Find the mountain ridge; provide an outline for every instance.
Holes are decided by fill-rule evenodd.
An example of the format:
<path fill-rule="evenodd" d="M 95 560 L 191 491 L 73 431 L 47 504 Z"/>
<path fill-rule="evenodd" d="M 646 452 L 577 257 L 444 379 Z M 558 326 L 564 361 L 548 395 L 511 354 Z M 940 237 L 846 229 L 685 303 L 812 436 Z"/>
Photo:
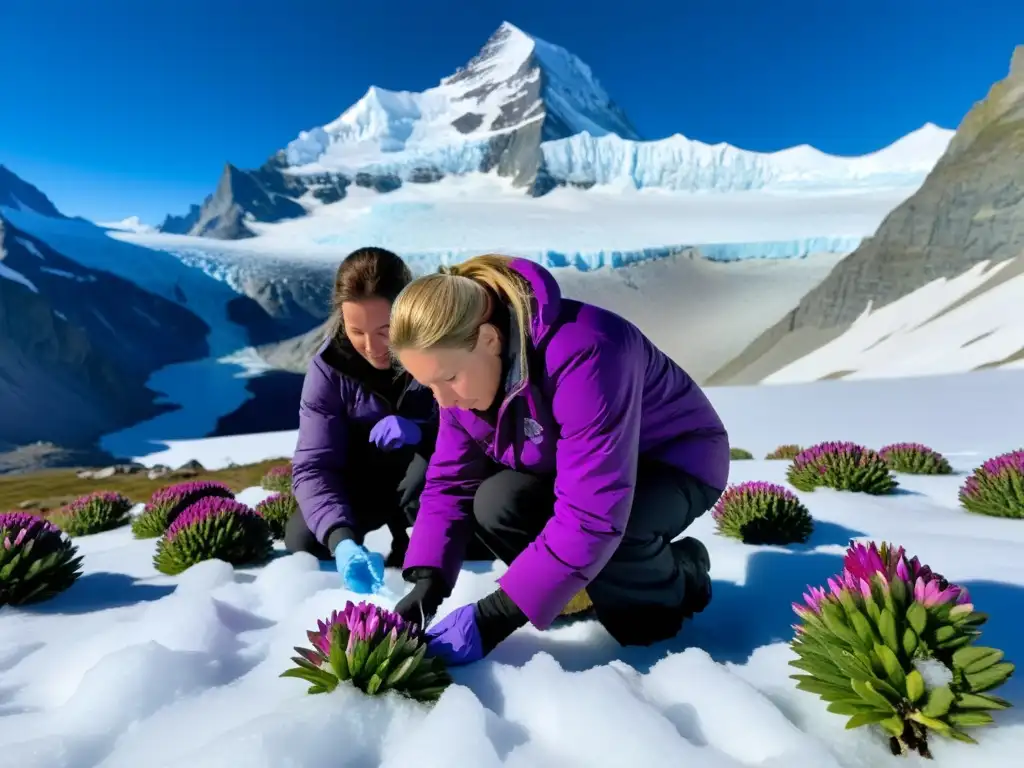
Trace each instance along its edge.
<path fill-rule="evenodd" d="M 247 171 L 226 163 L 217 189 L 185 215 L 168 215 L 159 231 L 231 240 L 258 236 L 250 222 L 271 223 L 305 216 L 317 205 L 341 202 L 353 185 L 386 194 L 406 184 L 432 183 L 448 176 L 482 173 L 506 177 L 526 195 L 540 197 L 561 186 L 625 185 L 635 187 L 660 187 L 677 191 L 740 191 L 772 186 L 919 183 L 953 134 L 930 123 L 874 153 L 852 158 L 830 156 L 804 144 L 771 153 L 750 152 L 725 144 L 708 145 L 678 134 L 662 139 L 646 141 L 584 62 L 564 48 L 527 34 L 509 22 L 503 22 L 471 60 L 423 92 L 389 90 L 371 85 L 360 99 L 326 124 L 302 131 L 258 168 Z"/>

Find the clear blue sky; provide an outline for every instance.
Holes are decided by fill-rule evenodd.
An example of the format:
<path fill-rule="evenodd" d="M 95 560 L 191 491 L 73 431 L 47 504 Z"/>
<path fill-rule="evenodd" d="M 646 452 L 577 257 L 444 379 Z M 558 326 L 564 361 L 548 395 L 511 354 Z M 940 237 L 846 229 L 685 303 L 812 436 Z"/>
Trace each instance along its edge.
<path fill-rule="evenodd" d="M 765 151 L 806 143 L 838 155 L 874 151 L 928 121 L 952 128 L 992 82 L 1005 76 L 1014 44 L 1024 43 L 1024 3 L 1019 0 L 817 0 L 513 0 L 357 0 L 0 0 L 0 162 L 43 189 L 66 213 L 104 220 L 135 214 L 154 224 L 212 191 L 226 160 L 243 167 L 257 166 L 300 131 L 335 118 L 370 86 L 421 91 L 466 62 L 505 18 L 528 32 L 569 49 L 586 61 L 645 136 L 656 139 L 679 131 L 692 138 Z"/>

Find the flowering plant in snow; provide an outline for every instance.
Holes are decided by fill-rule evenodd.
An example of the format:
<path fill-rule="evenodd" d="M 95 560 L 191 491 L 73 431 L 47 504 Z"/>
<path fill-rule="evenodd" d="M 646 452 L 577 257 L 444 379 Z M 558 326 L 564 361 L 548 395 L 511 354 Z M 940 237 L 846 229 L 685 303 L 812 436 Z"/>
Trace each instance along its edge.
<path fill-rule="evenodd" d="M 719 533 L 742 541 L 749 544 L 784 544 L 805 542 L 813 531 L 813 520 L 808 510 L 793 493 L 781 486 L 765 482 L 746 482 L 727 488 L 711 511 Z"/>
<path fill-rule="evenodd" d="M 132 520 L 132 531 L 136 538 L 154 538 L 163 535 L 175 518 L 185 509 L 201 499 L 209 497 L 233 498 L 234 494 L 228 486 L 216 481 L 193 481 L 166 486 L 156 491 L 141 513 Z"/>
<path fill-rule="evenodd" d="M 789 664 L 807 673 L 792 675 L 800 689 L 816 694 L 829 703 L 828 711 L 848 717 L 847 729 L 876 723 L 888 735 L 893 755 L 912 751 L 931 758 L 928 739 L 931 733 L 971 743 L 977 743 L 964 729 L 992 723 L 990 711 L 1007 708 L 1010 703 L 990 693 L 1011 675 L 1015 665 L 1003 661 L 1001 650 L 973 645 L 987 616 L 975 611 L 966 589 L 950 583 L 914 558 L 908 560 L 902 547 L 851 544 L 846 554 L 842 572 L 827 581 L 827 587 L 809 587 L 801 603 L 792 606 L 801 620 L 791 645 L 798 657 Z"/>
<path fill-rule="evenodd" d="M 898 443 L 885 446 L 879 450 L 879 454 L 892 470 L 910 474 L 941 475 L 951 474 L 953 470 L 948 461 L 942 454 L 924 445 L 916 443 Z"/>
<path fill-rule="evenodd" d="M 801 446 L 794 444 L 785 444 L 779 446 L 775 449 L 767 454 L 765 458 L 768 460 L 792 460 L 804 450 Z"/>
<path fill-rule="evenodd" d="M 100 491 L 80 497 L 50 515 L 51 521 L 70 536 L 89 535 L 121 527 L 129 522 L 129 511 L 133 505 L 130 499 L 119 493 Z"/>
<path fill-rule="evenodd" d="M 198 562 L 218 558 L 233 565 L 261 564 L 269 560 L 272 554 L 272 540 L 270 530 L 265 520 L 247 506 L 233 499 L 221 497 L 204 497 L 181 512 L 168 527 L 163 537 L 158 541 L 153 564 L 160 572 L 170 575 L 179 574 Z"/>
<path fill-rule="evenodd" d="M 353 603 L 349 600 L 342 612 L 334 611 L 326 621 L 318 621 L 317 629 L 307 632 L 312 648 L 294 648 L 299 655 L 291 659 L 296 665 L 282 673 L 280 677 L 294 677 L 311 683 L 308 692 L 312 694 L 331 692 L 343 681 L 372 696 L 393 690 L 410 698 L 423 701 L 435 701 L 452 681 L 441 660 L 427 655 L 427 645 L 424 633 L 418 624 L 407 622 L 398 615 L 368 602 Z"/>
<path fill-rule="evenodd" d="M 292 465 L 289 463 L 271 467 L 264 475 L 261 481 L 261 486 L 266 490 L 281 492 L 290 492 L 292 489 Z"/>
<path fill-rule="evenodd" d="M 297 501 L 291 492 L 279 492 L 263 500 L 255 507 L 255 511 L 267 522 L 274 539 L 283 539 L 286 525 L 288 521 L 299 509 Z"/>
<path fill-rule="evenodd" d="M 81 558 L 75 545 L 57 526 L 37 516 L 21 512 L 0 513 L 0 606 L 36 603 L 50 598 L 70 587 L 81 574 Z"/>
<path fill-rule="evenodd" d="M 730 460 L 748 460 L 753 459 L 753 454 L 745 449 L 732 447 L 734 448 L 730 448 Z"/>
<path fill-rule="evenodd" d="M 962 506 L 971 512 L 993 516 L 1012 518 L 1024 518 L 1024 450 L 1018 450 L 991 458 L 975 470 L 966 480 L 959 492 L 959 498 Z"/>
<path fill-rule="evenodd" d="M 819 487 L 826 487 L 878 495 L 891 493 L 898 485 L 887 464 L 877 452 L 850 442 L 823 442 L 805 449 L 796 456 L 787 471 L 787 481 L 800 491 L 812 491 Z"/>

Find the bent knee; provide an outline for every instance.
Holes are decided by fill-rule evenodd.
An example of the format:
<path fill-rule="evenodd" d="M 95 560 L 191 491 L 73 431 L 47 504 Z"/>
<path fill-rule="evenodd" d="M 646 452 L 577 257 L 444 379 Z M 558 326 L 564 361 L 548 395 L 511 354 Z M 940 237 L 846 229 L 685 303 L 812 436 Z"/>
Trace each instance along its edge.
<path fill-rule="evenodd" d="M 491 531 L 500 529 L 517 519 L 532 508 L 545 503 L 550 507 L 553 494 L 552 483 L 544 478 L 509 470 L 504 470 L 484 480 L 477 489 L 473 502 L 473 515 L 478 525 L 484 530 Z"/>

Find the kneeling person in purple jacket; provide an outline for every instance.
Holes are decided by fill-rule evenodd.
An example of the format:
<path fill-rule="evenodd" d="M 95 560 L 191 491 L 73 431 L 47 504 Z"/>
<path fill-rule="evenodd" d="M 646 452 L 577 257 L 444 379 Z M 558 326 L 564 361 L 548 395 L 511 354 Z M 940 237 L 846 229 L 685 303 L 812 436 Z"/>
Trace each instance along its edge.
<path fill-rule="evenodd" d="M 474 604 L 460 607 L 429 629 L 431 649 L 452 665 L 482 658 L 516 629 L 530 623 L 541 630 L 549 627 L 575 595 L 585 589 L 597 618 L 622 645 L 645 645 L 675 636 L 685 619 L 704 609 L 712 597 L 707 549 L 693 538 L 674 539 L 717 501 L 729 478 L 729 440 L 720 418 L 698 385 L 634 325 L 610 311 L 564 297 L 551 273 L 533 262 L 487 255 L 412 282 L 397 298 L 392 308 L 390 340 L 393 353 L 418 382 L 430 388 L 441 408 L 438 433 L 402 573 L 414 586 L 395 608 L 405 618 L 429 623 L 443 600 L 450 595 L 470 542 L 481 542 L 508 566 L 495 592 Z"/>
<path fill-rule="evenodd" d="M 414 518 L 437 428 L 437 408 L 430 391 L 393 367 L 388 340 L 391 301 L 413 279 L 407 265 L 395 254 L 380 248 L 362 248 L 349 255 L 338 268 L 333 295 L 333 311 L 327 340 L 310 361 L 301 396 L 299 435 L 293 459 L 293 490 L 301 511 L 287 523 L 285 545 L 291 552 L 307 551 L 324 560 L 334 559 L 348 589 L 364 593 L 376 591 L 382 583 L 385 565 L 400 566 L 408 544 L 407 528 Z M 380 554 L 368 551 L 362 544 L 365 534 L 386 525 L 393 535 L 392 549 L 387 562 Z"/>

